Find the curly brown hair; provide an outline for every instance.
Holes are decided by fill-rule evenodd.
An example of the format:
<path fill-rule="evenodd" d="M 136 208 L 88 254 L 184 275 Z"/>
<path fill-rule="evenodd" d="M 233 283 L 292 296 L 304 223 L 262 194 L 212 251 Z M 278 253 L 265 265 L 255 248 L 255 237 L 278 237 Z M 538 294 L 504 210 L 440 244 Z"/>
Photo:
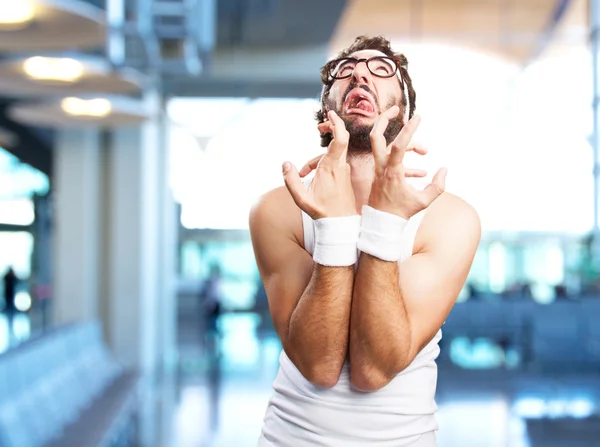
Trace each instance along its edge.
<path fill-rule="evenodd" d="M 392 50 L 390 41 L 382 36 L 371 37 L 362 35 L 356 38 L 353 44 L 340 52 L 334 59 L 346 57 L 355 52 L 365 50 L 377 50 L 398 61 L 401 78 L 406 85 L 408 91 L 409 119 L 414 115 L 416 104 L 416 95 L 407 69 L 408 61 L 404 54 L 400 53 L 396 53 Z M 316 112 L 315 117 L 319 124 L 324 122 L 327 111 L 326 103 L 328 99 L 333 80 L 329 78 L 329 62 L 320 69 L 321 80 L 324 85 L 321 97 L 321 109 Z M 331 133 L 320 133 L 322 147 L 327 147 L 333 138 Z M 407 100 L 403 91 L 400 116 L 404 116 L 407 104 Z"/>

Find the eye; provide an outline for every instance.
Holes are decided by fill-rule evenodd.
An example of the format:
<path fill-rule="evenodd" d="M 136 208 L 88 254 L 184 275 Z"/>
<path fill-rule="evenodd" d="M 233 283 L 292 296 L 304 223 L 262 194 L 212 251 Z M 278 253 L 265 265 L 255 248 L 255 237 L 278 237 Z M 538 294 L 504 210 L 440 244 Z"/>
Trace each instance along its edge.
<path fill-rule="evenodd" d="M 396 68 L 395 63 L 391 59 L 387 58 L 379 58 L 370 60 L 369 68 L 375 73 L 384 76 L 391 76 L 395 72 Z"/>
<path fill-rule="evenodd" d="M 333 72 L 336 77 L 343 77 L 350 76 L 352 73 L 356 65 L 356 61 L 347 59 L 340 62 L 337 67 Z"/>

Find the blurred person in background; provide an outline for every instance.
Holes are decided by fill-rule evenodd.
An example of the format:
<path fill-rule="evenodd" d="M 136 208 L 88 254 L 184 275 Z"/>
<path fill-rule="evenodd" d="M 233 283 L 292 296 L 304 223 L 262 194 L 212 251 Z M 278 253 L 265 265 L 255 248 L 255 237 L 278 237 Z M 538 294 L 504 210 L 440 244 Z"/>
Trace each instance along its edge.
<path fill-rule="evenodd" d="M 460 198 L 445 191 L 445 169 L 439 169 L 428 186 L 420 191 L 409 184 L 405 177 L 424 177 L 426 173 L 403 166 L 404 153 L 411 150 L 423 156 L 427 152 L 410 141 L 419 124 L 419 117 L 414 115 L 416 95 L 407 68 L 407 57 L 392 50 L 389 40 L 362 36 L 321 69 L 323 88 L 317 119 L 325 154 L 312 160 L 298 172 L 289 162 L 283 163 L 284 186 L 265 193 L 250 212 L 250 230 L 257 263 L 267 294 L 271 316 L 282 343 L 279 372 L 275 380 L 258 445 L 263 446 L 435 446 L 437 359 L 442 326 L 466 281 L 480 238 L 480 222 L 476 211 Z M 314 178 L 304 184 L 301 179 L 314 169 Z"/>
<path fill-rule="evenodd" d="M 219 425 L 221 382 L 222 371 L 221 370 L 221 332 L 219 326 L 219 319 L 222 313 L 222 299 L 223 295 L 222 284 L 222 275 L 220 266 L 216 264 L 211 267 L 210 274 L 202 289 L 201 303 L 202 317 L 204 321 L 204 346 L 206 350 L 208 362 L 206 373 L 206 377 L 209 384 L 209 401 L 210 405 L 209 418 L 209 425 L 212 436 L 218 431 Z"/>
<path fill-rule="evenodd" d="M 5 310 L 10 322 L 16 311 L 15 302 L 17 283 L 18 285 L 18 278 L 13 268 L 9 267 L 6 273 L 3 278 L 5 305 Z"/>
<path fill-rule="evenodd" d="M 218 342 L 220 335 L 218 324 L 219 318 L 222 312 L 221 302 L 222 298 L 222 280 L 221 269 L 219 265 L 212 265 L 209 276 L 204 284 L 201 293 L 201 310 L 203 319 L 205 323 L 205 330 L 206 346 L 212 353 L 216 353 L 218 346 Z"/>

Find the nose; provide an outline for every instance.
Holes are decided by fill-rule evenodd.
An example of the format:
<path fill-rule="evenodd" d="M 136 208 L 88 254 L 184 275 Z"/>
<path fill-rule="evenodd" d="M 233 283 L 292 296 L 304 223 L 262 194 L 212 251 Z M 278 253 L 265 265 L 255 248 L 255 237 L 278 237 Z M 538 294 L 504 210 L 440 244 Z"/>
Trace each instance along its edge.
<path fill-rule="evenodd" d="M 352 79 L 354 83 L 363 83 L 370 84 L 371 74 L 368 68 L 365 60 L 360 60 L 356 65 L 353 71 L 352 75 Z"/>

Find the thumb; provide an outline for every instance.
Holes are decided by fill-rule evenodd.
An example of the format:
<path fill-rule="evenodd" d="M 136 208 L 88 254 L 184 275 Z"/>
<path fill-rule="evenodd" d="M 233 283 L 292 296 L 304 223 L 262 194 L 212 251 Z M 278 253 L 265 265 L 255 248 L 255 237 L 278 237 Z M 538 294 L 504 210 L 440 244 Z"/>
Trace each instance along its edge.
<path fill-rule="evenodd" d="M 324 155 L 325 154 L 322 154 L 316 157 L 315 157 L 305 164 L 301 169 L 299 173 L 300 177 L 305 177 L 311 172 L 317 168 L 318 164 Z"/>
<path fill-rule="evenodd" d="M 423 191 L 424 196 L 425 195 L 427 203 L 430 204 L 439 196 L 445 191 L 445 182 L 447 170 L 446 168 L 441 168 L 434 176 L 431 183 L 427 185 Z"/>
<path fill-rule="evenodd" d="M 282 168 L 285 185 L 297 206 L 311 216 L 315 210 L 308 202 L 306 189 L 305 189 L 295 166 L 291 163 L 287 161 L 283 163 Z"/>

